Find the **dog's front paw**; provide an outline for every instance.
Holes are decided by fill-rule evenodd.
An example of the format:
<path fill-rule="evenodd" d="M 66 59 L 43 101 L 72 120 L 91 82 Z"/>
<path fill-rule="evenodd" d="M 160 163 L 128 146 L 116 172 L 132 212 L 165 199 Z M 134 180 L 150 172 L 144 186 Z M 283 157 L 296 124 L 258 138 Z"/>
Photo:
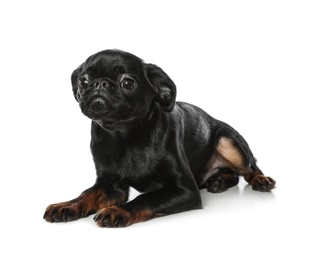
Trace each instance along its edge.
<path fill-rule="evenodd" d="M 94 217 L 94 221 L 101 227 L 125 227 L 135 223 L 142 222 L 150 219 L 154 217 L 155 217 L 155 215 L 152 210 L 148 209 L 140 210 L 130 211 L 126 209 L 121 206 L 110 206 L 112 207 L 105 208 L 98 212 Z M 156 216 L 160 216 L 164 214 L 159 214 Z"/>
<path fill-rule="evenodd" d="M 270 177 L 267 177 L 262 175 L 258 175 L 254 177 L 251 182 L 252 188 L 253 190 L 265 192 L 269 191 L 275 187 L 276 181 Z"/>
<path fill-rule="evenodd" d="M 94 217 L 94 221 L 101 227 L 124 227 L 134 223 L 133 217 L 131 213 L 126 210 L 121 208 L 117 206 L 113 206 L 111 207 L 105 208 L 98 212 Z"/>
<path fill-rule="evenodd" d="M 65 222 L 73 220 L 78 219 L 78 209 L 75 205 L 71 205 L 71 204 L 67 202 L 63 202 L 61 203 L 53 204 L 47 207 L 43 217 L 46 221 L 51 222 Z"/>
<path fill-rule="evenodd" d="M 65 202 L 54 204 L 48 206 L 45 212 L 43 217 L 46 221 L 51 222 L 66 222 L 76 220 L 82 217 L 85 217 L 95 212 L 83 210 L 80 204 L 78 203 L 72 202 L 68 201 L 70 202 Z"/>

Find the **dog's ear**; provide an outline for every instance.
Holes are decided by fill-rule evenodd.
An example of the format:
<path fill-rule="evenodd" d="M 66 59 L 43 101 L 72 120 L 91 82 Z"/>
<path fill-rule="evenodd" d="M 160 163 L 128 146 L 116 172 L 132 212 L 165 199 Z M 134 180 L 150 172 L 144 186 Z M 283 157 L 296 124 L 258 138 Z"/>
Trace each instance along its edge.
<path fill-rule="evenodd" d="M 155 65 L 151 64 L 144 64 L 144 70 L 145 76 L 148 82 L 156 94 L 156 102 L 157 102 L 161 105 L 162 109 L 166 112 L 170 112 L 173 108 L 175 103 L 176 95 L 176 87 L 174 83 L 170 78 L 162 69 Z"/>
<path fill-rule="evenodd" d="M 71 80 L 73 93 L 76 100 L 79 102 L 80 98 L 80 94 L 78 90 L 78 86 L 77 84 L 78 78 L 80 74 L 82 71 L 82 69 L 83 65 L 81 65 L 75 70 L 74 70 L 71 76 Z"/>

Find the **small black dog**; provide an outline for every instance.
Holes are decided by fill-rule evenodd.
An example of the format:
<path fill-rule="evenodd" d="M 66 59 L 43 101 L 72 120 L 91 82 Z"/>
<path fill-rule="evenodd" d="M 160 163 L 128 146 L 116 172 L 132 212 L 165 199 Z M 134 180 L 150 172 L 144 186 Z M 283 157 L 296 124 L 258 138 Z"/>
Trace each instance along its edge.
<path fill-rule="evenodd" d="M 257 191 L 270 191 L 275 185 L 275 181 L 269 177 L 265 177 L 256 164 L 256 161 L 248 145 L 241 135 L 228 125 L 213 118 L 199 108 L 189 104 L 180 102 L 175 103 L 176 91 L 175 84 L 162 69 L 152 64 L 147 64 L 137 57 L 129 53 L 117 50 L 105 50 L 91 56 L 79 67 L 74 71 L 71 77 L 74 95 L 83 113 L 92 120 L 91 139 L 91 149 L 96 169 L 97 177 L 96 184 L 71 201 L 51 205 L 47 208 L 43 218 L 50 222 L 64 222 L 78 219 L 96 213 L 94 219 L 99 226 L 106 227 L 126 226 L 156 217 L 194 209 L 202 208 L 199 189 L 205 188 L 212 193 L 222 192 L 238 183 L 240 174 Z M 128 202 L 129 187 L 133 187 L 143 194 Z"/>

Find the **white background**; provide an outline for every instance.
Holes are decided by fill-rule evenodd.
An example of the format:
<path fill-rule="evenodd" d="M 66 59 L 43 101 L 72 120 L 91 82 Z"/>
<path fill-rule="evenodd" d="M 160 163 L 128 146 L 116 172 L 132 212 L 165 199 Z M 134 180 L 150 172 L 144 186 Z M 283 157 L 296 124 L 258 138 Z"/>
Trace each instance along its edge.
<path fill-rule="evenodd" d="M 129 259 L 254 259 L 311 259 L 311 175 L 311 132 L 312 40 L 312 10 L 310 1 L 266 0 L 256 1 L 76 1 L 2 1 L 0 5 L 0 72 L 0 99 L 1 133 L 0 137 L 1 211 L 0 217 L 1 259 L 121 259 L 125 257 Z M 94 224 L 92 217 L 68 224 L 48 224 L 42 218 L 45 208 L 52 203 L 72 199 L 94 183 L 95 173 L 89 148 L 90 121 L 82 115 L 71 93 L 70 76 L 73 70 L 91 54 L 107 48 L 123 49 L 163 68 L 176 83 L 178 90 L 177 99 L 196 104 L 215 117 L 231 124 L 246 138 L 258 160 L 260 168 L 277 181 L 277 188 L 270 193 L 253 192 L 242 179 L 239 185 L 222 194 L 212 194 L 202 191 L 204 209 L 174 215 L 119 229 L 101 229 Z"/>

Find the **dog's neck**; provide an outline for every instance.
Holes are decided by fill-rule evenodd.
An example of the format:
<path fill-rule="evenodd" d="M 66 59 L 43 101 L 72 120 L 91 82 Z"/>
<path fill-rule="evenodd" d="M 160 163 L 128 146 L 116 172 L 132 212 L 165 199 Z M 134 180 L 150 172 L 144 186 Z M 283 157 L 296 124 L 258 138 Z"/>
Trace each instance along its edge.
<path fill-rule="evenodd" d="M 129 138 L 133 138 L 135 136 L 140 136 L 140 132 L 145 132 L 146 128 L 156 123 L 155 120 L 157 121 L 157 116 L 160 112 L 161 108 L 156 104 L 156 105 L 152 104 L 147 114 L 146 115 L 143 119 L 136 122 L 131 122 L 130 120 L 127 124 L 121 123 L 120 122 L 120 126 L 116 125 L 114 128 L 110 129 L 109 128 L 107 124 L 105 124 L 105 121 L 101 120 L 94 121 L 103 131 L 112 136 L 122 136 L 127 139 Z"/>

